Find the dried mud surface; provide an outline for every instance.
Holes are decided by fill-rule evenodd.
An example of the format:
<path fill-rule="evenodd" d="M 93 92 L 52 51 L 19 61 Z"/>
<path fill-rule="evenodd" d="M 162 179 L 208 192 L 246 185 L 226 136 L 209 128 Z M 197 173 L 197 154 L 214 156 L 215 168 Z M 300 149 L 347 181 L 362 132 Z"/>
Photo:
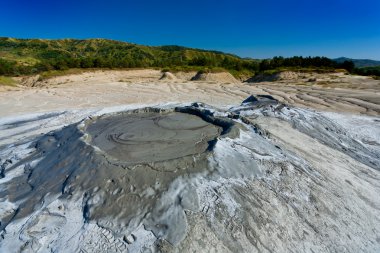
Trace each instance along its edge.
<path fill-rule="evenodd" d="M 41 87 L 28 87 L 22 86 L 0 92 L 0 117 L 14 116 L 30 113 L 78 109 L 99 108 L 132 104 L 156 105 L 170 102 L 181 103 L 201 102 L 220 107 L 227 107 L 238 104 L 252 94 L 262 94 L 271 95 L 281 102 L 294 106 L 332 112 L 350 113 L 376 116 L 380 115 L 380 80 L 375 80 L 369 77 L 338 74 L 303 74 L 292 80 L 277 80 L 272 82 L 246 83 L 233 82 L 228 79 L 216 82 L 202 81 L 189 81 L 197 73 L 175 73 L 179 77 L 175 80 L 159 80 L 163 74 L 157 70 L 132 70 L 130 71 L 98 71 L 75 75 L 65 76 L 49 79 L 43 82 Z"/>

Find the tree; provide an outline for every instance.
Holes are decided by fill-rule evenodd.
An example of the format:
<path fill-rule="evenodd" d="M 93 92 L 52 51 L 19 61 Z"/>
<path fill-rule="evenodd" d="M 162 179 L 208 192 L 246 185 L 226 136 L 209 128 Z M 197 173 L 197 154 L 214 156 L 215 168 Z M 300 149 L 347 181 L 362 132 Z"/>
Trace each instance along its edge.
<path fill-rule="evenodd" d="M 341 68 L 345 69 L 349 72 L 351 73 L 351 71 L 352 73 L 355 67 L 354 63 L 351 61 L 347 61 L 347 60 L 343 62 L 340 66 Z"/>
<path fill-rule="evenodd" d="M 264 71 L 270 69 L 271 69 L 270 61 L 266 59 L 264 60 L 262 60 L 259 65 L 259 69 L 260 71 Z"/>
<path fill-rule="evenodd" d="M 92 59 L 87 57 L 88 58 L 82 58 L 80 61 L 80 67 L 83 68 L 90 68 L 94 67 L 94 64 Z"/>

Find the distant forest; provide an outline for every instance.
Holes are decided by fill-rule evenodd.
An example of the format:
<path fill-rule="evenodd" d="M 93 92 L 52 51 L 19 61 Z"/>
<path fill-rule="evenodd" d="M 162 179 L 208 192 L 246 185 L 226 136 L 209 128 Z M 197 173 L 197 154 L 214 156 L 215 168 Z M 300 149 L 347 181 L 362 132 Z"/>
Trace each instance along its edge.
<path fill-rule="evenodd" d="M 150 67 L 180 70 L 226 70 L 236 75 L 240 73 L 248 73 L 253 74 L 264 71 L 285 68 L 314 68 L 330 70 L 341 69 L 364 75 L 380 75 L 377 67 L 361 69 L 356 69 L 352 61 L 337 62 L 325 57 L 293 57 L 289 58 L 275 57 L 271 59 L 259 60 L 241 58 L 235 55 L 215 51 L 211 51 L 175 46 L 166 46 L 152 47 L 111 40 L 100 39 L 78 40 L 71 39 L 55 40 L 0 38 L 0 75 L 14 76 L 35 74 L 53 70 L 66 70 L 72 68 L 145 68 Z"/>
<path fill-rule="evenodd" d="M 368 67 L 358 68 L 354 70 L 355 73 L 360 75 L 371 76 L 375 76 L 380 77 L 380 66 L 376 66 L 378 67 Z"/>

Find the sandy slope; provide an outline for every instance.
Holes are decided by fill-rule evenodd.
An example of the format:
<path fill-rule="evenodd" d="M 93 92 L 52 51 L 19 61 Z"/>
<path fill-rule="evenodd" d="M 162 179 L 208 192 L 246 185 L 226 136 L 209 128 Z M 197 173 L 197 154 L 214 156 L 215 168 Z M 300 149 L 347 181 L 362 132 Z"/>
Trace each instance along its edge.
<path fill-rule="evenodd" d="M 211 105 L 224 106 L 237 104 L 251 94 L 269 94 L 283 102 L 293 105 L 331 111 L 361 113 L 361 114 L 380 115 L 380 82 L 367 77 L 345 76 L 332 79 L 328 76 L 324 79 L 319 76 L 319 82 L 307 82 L 303 80 L 294 80 L 251 84 L 237 83 L 224 83 L 197 81 L 196 82 L 181 80 L 160 81 L 161 73 L 155 70 L 134 70 L 132 71 L 99 71 L 50 79 L 37 88 L 26 87 L 0 92 L 0 117 L 27 113 L 67 109 L 94 108 L 109 106 L 131 104 L 154 104 L 166 102 L 204 102 Z"/>

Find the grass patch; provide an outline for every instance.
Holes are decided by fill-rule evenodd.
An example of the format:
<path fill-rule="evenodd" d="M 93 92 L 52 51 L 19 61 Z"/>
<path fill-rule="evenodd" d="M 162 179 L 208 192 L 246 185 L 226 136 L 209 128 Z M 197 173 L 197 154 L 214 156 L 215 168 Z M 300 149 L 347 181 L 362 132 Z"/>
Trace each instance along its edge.
<path fill-rule="evenodd" d="M 261 74 L 268 75 L 273 75 L 279 73 L 283 71 L 290 71 L 288 70 L 282 70 L 278 69 L 275 69 L 271 70 L 266 70 L 261 73 Z"/>
<path fill-rule="evenodd" d="M 173 73 L 184 72 L 188 73 L 189 72 L 211 73 L 232 72 L 231 71 L 221 67 L 214 67 L 196 66 L 175 66 L 171 67 L 166 67 L 162 69 L 161 68 L 161 72 L 169 72 Z"/>
<path fill-rule="evenodd" d="M 76 74 L 80 74 L 86 72 L 92 71 L 95 69 L 77 69 L 73 68 L 75 69 L 59 70 L 54 70 L 42 72 L 40 75 L 39 80 L 40 81 L 55 77 L 69 75 Z"/>
<path fill-rule="evenodd" d="M 343 69 L 338 69 L 322 67 L 320 68 L 310 67 L 306 68 L 298 67 L 279 67 L 281 68 L 271 69 L 256 73 L 258 74 L 271 75 L 287 71 L 305 73 L 317 73 L 321 74 L 332 73 L 347 73 L 347 71 Z"/>
<path fill-rule="evenodd" d="M 349 72 L 345 69 L 335 69 L 335 72 L 338 73 L 347 73 Z"/>
<path fill-rule="evenodd" d="M 162 69 L 161 68 L 161 72 L 169 72 L 173 73 L 184 72 L 188 73 L 189 72 L 196 72 L 201 71 L 205 69 L 205 67 L 191 66 L 169 66 L 171 67 L 166 67 Z"/>
<path fill-rule="evenodd" d="M 225 69 L 220 67 L 210 67 L 208 68 L 204 68 L 198 71 L 198 73 L 202 74 L 205 73 L 205 74 L 210 73 L 218 73 L 227 72 L 229 71 Z"/>
<path fill-rule="evenodd" d="M 2 76 L 0 76 L 0 85 L 11 86 L 16 86 L 16 84 L 17 84 L 15 80 L 10 77 Z"/>
<path fill-rule="evenodd" d="M 255 75 L 255 72 L 250 70 L 244 69 L 242 70 L 229 70 L 229 71 L 235 78 L 240 79 L 247 79 Z"/>

